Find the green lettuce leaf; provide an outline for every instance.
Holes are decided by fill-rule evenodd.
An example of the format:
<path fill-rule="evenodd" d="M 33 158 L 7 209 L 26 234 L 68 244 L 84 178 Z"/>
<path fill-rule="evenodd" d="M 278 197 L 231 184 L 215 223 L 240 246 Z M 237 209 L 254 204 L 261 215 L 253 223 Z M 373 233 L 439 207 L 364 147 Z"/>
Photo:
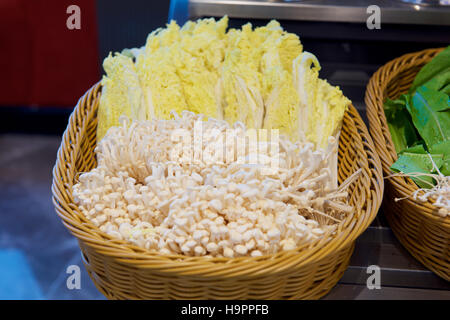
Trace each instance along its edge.
<path fill-rule="evenodd" d="M 443 87 L 440 91 L 450 96 L 450 84 L 446 85 L 444 88 Z"/>
<path fill-rule="evenodd" d="M 429 148 L 433 145 L 450 139 L 450 102 L 449 97 L 445 93 L 433 90 L 425 86 L 421 86 L 416 91 L 406 103 L 406 107 L 410 114 L 415 127 L 418 131 L 420 135 L 425 142 L 427 147 Z"/>
<path fill-rule="evenodd" d="M 450 176 L 450 140 L 447 140 L 440 143 L 434 145 L 429 148 L 431 154 L 443 154 L 443 163 L 441 167 L 439 167 L 440 170 L 442 174 L 446 176 Z"/>
<path fill-rule="evenodd" d="M 443 73 L 442 73 L 428 81 L 424 84 L 422 85 L 430 89 L 436 91 L 440 91 L 447 94 L 448 96 L 447 90 L 449 89 L 447 88 L 450 84 L 450 69 Z"/>
<path fill-rule="evenodd" d="M 440 82 L 445 83 L 445 79 L 447 79 L 447 85 L 448 83 L 448 74 L 450 74 L 450 46 L 449 46 L 437 55 L 429 62 L 422 68 L 416 76 L 414 82 L 410 88 L 409 93 L 414 93 L 418 87 L 428 83 L 430 80 L 438 78 L 436 82 Z"/>
<path fill-rule="evenodd" d="M 434 168 L 430 158 L 427 154 L 422 154 L 405 152 L 400 154 L 398 160 L 391 166 L 391 170 L 395 172 L 410 173 L 432 173 Z M 422 176 L 418 177 L 410 177 L 419 187 L 424 188 L 429 188 L 434 185 L 434 181 L 431 177 L 427 176 Z M 438 168 L 442 167 L 443 163 L 443 154 L 432 154 L 431 156 L 433 160 Z"/>
<path fill-rule="evenodd" d="M 399 99 L 393 100 L 388 99 L 384 105 L 384 109 L 392 139 L 397 153 L 413 145 L 419 140 L 419 138 L 413 125 L 411 117 L 406 107 L 407 95 L 402 95 Z"/>
<path fill-rule="evenodd" d="M 423 67 L 417 75 L 408 93 L 402 95 L 396 100 L 387 100 L 384 106 L 389 128 L 399 159 L 390 167 L 393 172 L 414 173 L 436 173 L 430 156 L 440 172 L 446 176 L 450 175 L 450 49 L 450 45 Z M 411 177 L 420 188 L 429 188 L 436 182 L 430 176 L 421 176 L 419 177 Z"/>
<path fill-rule="evenodd" d="M 410 153 L 425 154 L 427 153 L 425 149 L 424 145 L 420 143 L 408 148 L 401 151 L 400 154 L 405 153 Z"/>

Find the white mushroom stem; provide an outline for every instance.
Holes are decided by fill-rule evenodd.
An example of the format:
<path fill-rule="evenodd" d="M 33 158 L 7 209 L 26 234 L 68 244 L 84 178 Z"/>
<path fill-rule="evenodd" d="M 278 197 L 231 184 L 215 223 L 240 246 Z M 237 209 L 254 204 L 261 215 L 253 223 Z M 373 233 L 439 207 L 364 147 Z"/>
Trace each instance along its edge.
<path fill-rule="evenodd" d="M 150 250 L 157 250 L 162 254 L 181 254 L 193 256 L 213 256 L 222 257 L 259 256 L 310 244 L 335 229 L 335 225 L 351 214 L 353 209 L 348 202 L 348 188 L 362 172 L 358 170 L 337 188 L 332 187 L 334 178 L 330 162 L 330 153 L 336 152 L 335 145 L 325 150 L 315 150 L 313 144 L 301 142 L 293 143 L 284 137 L 280 137 L 278 148 L 259 148 L 264 142 L 249 146 L 240 151 L 233 142 L 246 136 L 246 127 L 240 122 L 230 127 L 226 121 L 211 119 L 203 121 L 201 116 L 186 111 L 170 120 L 130 121 L 120 118 L 121 126 L 111 128 L 95 149 L 99 165 L 88 173 L 80 174 L 79 183 L 73 186 L 73 197 L 82 213 L 102 230 L 112 237 L 125 240 Z M 216 148 L 220 145 L 225 150 L 242 153 L 224 157 Z M 196 126 L 202 124 L 201 137 L 195 136 Z M 195 152 L 206 155 L 210 158 L 193 158 Z M 174 139 L 173 133 L 182 130 L 181 139 Z M 278 166 L 270 167 L 272 159 L 279 159 Z M 244 162 L 253 158 L 262 160 L 257 163 Z M 191 150 L 195 142 L 200 150 Z M 330 145 L 335 144 L 336 140 L 330 139 Z M 228 134 L 234 139 L 226 140 Z M 191 153 L 189 159 L 184 152 Z"/>

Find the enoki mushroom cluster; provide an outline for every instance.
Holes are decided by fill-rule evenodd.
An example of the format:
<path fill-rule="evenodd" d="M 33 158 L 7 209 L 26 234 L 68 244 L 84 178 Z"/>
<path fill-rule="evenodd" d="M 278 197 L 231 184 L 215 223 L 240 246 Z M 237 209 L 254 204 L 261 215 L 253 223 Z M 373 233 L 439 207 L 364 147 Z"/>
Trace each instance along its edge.
<path fill-rule="evenodd" d="M 353 175 L 338 187 L 334 169 L 337 141 L 331 136 L 327 150 L 316 149 L 311 143 L 292 143 L 281 135 L 270 139 L 261 139 L 240 149 L 238 141 L 248 141 L 248 133 L 244 125 L 238 122 L 231 126 L 226 122 L 212 119 L 205 120 L 199 115 L 186 111 L 170 120 L 130 121 L 122 117 L 120 126 L 111 128 L 95 149 L 99 165 L 89 172 L 80 174 L 78 183 L 73 187 L 74 200 L 83 214 L 104 232 L 118 239 L 123 239 L 145 248 L 158 251 L 163 254 L 181 254 L 192 256 L 234 257 L 241 256 L 258 256 L 296 248 L 309 243 L 335 230 L 336 226 L 353 208 L 347 204 L 348 195 L 347 188 L 357 175 Z"/>

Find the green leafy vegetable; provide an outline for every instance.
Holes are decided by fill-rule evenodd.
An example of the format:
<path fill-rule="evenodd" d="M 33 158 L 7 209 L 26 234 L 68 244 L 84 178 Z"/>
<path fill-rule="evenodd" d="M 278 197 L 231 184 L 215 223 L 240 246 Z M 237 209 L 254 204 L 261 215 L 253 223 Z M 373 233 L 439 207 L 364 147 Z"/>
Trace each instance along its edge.
<path fill-rule="evenodd" d="M 446 49 L 441 52 L 422 68 L 416 76 L 415 80 L 410 88 L 409 93 L 414 93 L 418 87 L 424 85 L 430 80 L 443 77 L 447 79 L 448 84 L 448 76 L 450 73 L 450 45 Z"/>
<path fill-rule="evenodd" d="M 450 176 L 450 45 L 434 58 L 419 71 L 408 93 L 402 95 L 396 100 L 387 99 L 384 108 L 390 132 L 399 158 L 391 167 L 393 171 L 409 174 L 419 187 L 427 189 L 431 188 L 436 181 L 431 175 L 436 173 L 433 160 L 440 173 L 446 176 Z"/>
<path fill-rule="evenodd" d="M 446 141 L 436 144 L 430 147 L 430 153 L 435 154 L 443 154 L 443 163 L 441 167 L 439 167 L 440 170 L 442 174 L 446 176 L 450 176 L 450 140 L 446 140 Z"/>
<path fill-rule="evenodd" d="M 448 95 L 448 93 L 444 90 L 449 90 L 446 88 L 450 86 L 450 69 L 445 73 L 443 73 L 436 77 L 430 80 L 423 85 L 432 90 L 436 91 L 440 91 Z"/>
<path fill-rule="evenodd" d="M 433 173 L 433 164 L 428 154 L 422 154 L 405 152 L 400 154 L 398 160 L 391 166 L 391 170 L 396 172 L 409 173 Z M 434 180 L 430 177 L 425 175 L 418 177 L 411 177 L 416 184 L 423 188 L 429 188 L 433 186 Z M 440 168 L 443 164 L 443 154 L 433 154 L 431 156 L 436 165 Z"/>
<path fill-rule="evenodd" d="M 418 131 L 428 147 L 440 142 L 450 139 L 450 111 L 445 111 L 450 108 L 450 102 L 448 96 L 444 93 L 432 90 L 424 86 L 420 86 L 412 96 L 409 103 L 405 105 L 411 115 L 414 125 Z"/>
<path fill-rule="evenodd" d="M 427 153 L 425 149 L 423 144 L 417 144 L 417 145 L 410 147 L 401 151 L 400 154 L 405 153 L 410 153 L 425 154 Z"/>
<path fill-rule="evenodd" d="M 399 152 L 411 146 L 418 140 L 418 136 L 414 127 L 410 116 L 406 107 L 406 95 L 402 95 L 398 100 L 392 100 L 388 99 L 385 104 L 384 108 L 388 123 L 388 125 L 395 148 L 397 152 Z"/>
<path fill-rule="evenodd" d="M 450 96 L 450 84 L 449 84 L 445 86 L 441 91 L 442 92 Z"/>

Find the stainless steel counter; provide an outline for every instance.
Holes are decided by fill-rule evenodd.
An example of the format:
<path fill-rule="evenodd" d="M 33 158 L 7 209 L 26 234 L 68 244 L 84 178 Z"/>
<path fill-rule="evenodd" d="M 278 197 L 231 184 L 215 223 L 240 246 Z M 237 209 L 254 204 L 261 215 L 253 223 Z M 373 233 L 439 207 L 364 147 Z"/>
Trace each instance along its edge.
<path fill-rule="evenodd" d="M 232 18 L 274 19 L 304 21 L 349 22 L 359 23 L 365 22 L 368 17 L 367 6 L 374 5 L 381 7 L 381 23 L 396 24 L 450 25 L 450 5 L 420 5 L 399 0 L 300 0 L 293 1 L 285 0 L 189 0 L 189 17 L 218 16 L 227 15 Z M 441 0 L 441 4 L 446 2 Z"/>

